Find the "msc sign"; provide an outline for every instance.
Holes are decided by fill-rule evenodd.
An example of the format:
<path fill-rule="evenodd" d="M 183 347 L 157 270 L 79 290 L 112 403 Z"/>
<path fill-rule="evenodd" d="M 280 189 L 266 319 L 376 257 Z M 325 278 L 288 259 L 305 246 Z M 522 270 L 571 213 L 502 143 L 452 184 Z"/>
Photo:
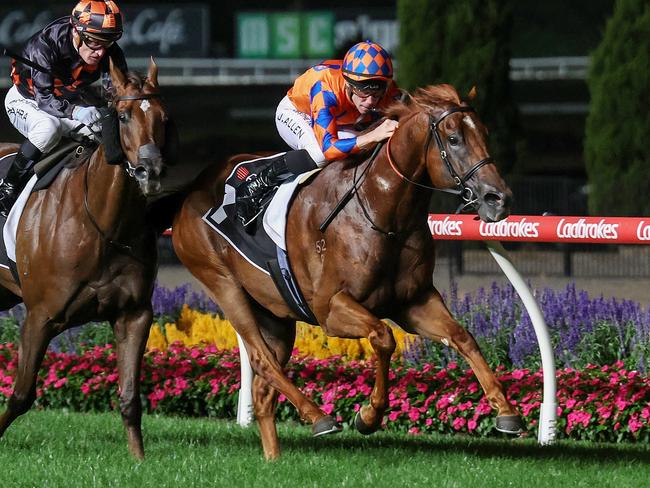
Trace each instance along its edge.
<path fill-rule="evenodd" d="M 237 31 L 237 56 L 241 58 L 323 58 L 330 57 L 335 53 L 334 38 L 334 27 L 335 19 L 332 12 L 300 12 L 270 13 L 256 12 L 254 13 L 238 13 L 236 17 Z"/>

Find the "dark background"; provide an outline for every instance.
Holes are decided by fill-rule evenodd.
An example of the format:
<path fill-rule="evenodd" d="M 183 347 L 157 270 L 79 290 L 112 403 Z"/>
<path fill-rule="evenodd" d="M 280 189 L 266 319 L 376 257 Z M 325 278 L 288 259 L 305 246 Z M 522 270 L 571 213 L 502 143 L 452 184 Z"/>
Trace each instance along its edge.
<path fill-rule="evenodd" d="M 285 85 L 259 86 L 216 86 L 164 87 L 165 100 L 179 127 L 184 155 L 191 160 L 220 160 L 234 153 L 261 150 L 284 150 L 285 146 L 276 132 L 273 117 L 276 105 L 289 87 Z M 519 160 L 514 172 L 517 177 L 564 177 L 580 182 L 585 178 L 582 148 L 586 110 L 569 113 L 555 112 L 533 113 L 525 108 L 539 104 L 568 104 L 588 106 L 589 94 L 584 80 L 516 81 L 512 84 L 512 96 L 520 109 L 524 137 L 519 146 Z M 512 50 L 513 57 L 588 56 L 598 43 L 614 2 L 602 0 L 546 1 L 519 0 L 515 4 Z M 321 2 L 297 1 L 260 1 L 243 0 L 209 5 L 209 37 L 205 52 L 208 57 L 233 57 L 235 50 L 235 13 L 244 11 L 339 10 L 354 15 L 369 11 L 382 12 L 388 18 L 395 17 L 395 0 L 356 1 L 353 8 L 349 1 L 330 0 L 325 7 Z M 9 125 L 6 116 L 1 116 L 0 122 L 1 139 L 19 141 L 19 134 Z M 201 3 L 160 0 L 155 2 L 139 1 L 134 3 L 155 6 L 197 5 Z M 33 1 L 28 7 L 51 6 L 50 2 Z M 0 8 L 0 17 L 11 8 L 6 5 Z"/>

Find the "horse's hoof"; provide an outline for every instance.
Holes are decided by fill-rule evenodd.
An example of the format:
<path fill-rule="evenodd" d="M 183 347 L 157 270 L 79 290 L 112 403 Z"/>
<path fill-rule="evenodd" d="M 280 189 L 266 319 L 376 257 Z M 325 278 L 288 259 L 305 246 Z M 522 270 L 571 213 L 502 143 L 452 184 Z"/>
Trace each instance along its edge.
<path fill-rule="evenodd" d="M 336 433 L 340 432 L 342 429 L 334 417 L 327 415 L 322 417 L 318 420 L 312 425 L 312 433 L 313 437 L 317 437 L 329 434 Z"/>
<path fill-rule="evenodd" d="M 496 421 L 496 427 L 497 431 L 509 434 L 519 434 L 525 431 L 525 429 L 521 419 L 518 415 L 507 415 L 505 416 L 497 416 Z"/>
<path fill-rule="evenodd" d="M 360 410 L 356 412 L 354 424 L 355 422 L 355 427 L 358 432 L 364 435 L 371 435 L 377 431 L 377 427 L 373 427 L 366 424 L 363 420 L 360 413 L 362 411 Z"/>

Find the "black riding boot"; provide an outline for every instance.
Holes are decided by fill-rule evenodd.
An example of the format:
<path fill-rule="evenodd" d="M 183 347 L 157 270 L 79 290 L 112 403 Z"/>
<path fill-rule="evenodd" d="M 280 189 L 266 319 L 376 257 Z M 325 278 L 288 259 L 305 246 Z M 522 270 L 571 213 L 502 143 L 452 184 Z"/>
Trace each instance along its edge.
<path fill-rule="evenodd" d="M 288 179 L 316 168 L 316 164 L 311 158 L 306 150 L 295 150 L 278 157 L 266 168 L 249 181 L 243 184 L 237 189 L 236 202 L 237 216 L 245 227 L 255 220 L 258 215 L 265 209 L 270 200 L 269 197 L 274 189 L 278 187 L 281 183 Z"/>
<path fill-rule="evenodd" d="M 0 214 L 6 219 L 20 192 L 29 180 L 32 174 L 32 168 L 41 156 L 41 151 L 37 148 L 26 138 L 20 147 L 8 172 L 6 177 L 0 182 Z"/>

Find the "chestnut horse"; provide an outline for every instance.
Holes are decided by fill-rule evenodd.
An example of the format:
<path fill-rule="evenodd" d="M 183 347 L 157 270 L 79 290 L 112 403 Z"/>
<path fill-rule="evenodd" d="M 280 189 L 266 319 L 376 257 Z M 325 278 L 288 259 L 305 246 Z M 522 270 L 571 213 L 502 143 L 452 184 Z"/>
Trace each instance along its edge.
<path fill-rule="evenodd" d="M 286 236 L 288 258 L 304 297 L 327 336 L 368 339 L 377 355 L 375 384 L 368 403 L 360 409 L 354 424 L 365 435 L 378 429 L 388 405 L 388 376 L 391 356 L 396 346 L 390 327 L 380 319 L 389 318 L 407 331 L 441 342 L 458 350 L 473 369 L 492 407 L 497 410 L 497 430 L 518 434 L 523 428 L 519 415 L 506 398 L 502 387 L 485 361 L 473 337 L 451 315 L 432 283 L 435 256 L 434 245 L 427 224 L 430 189 L 453 189 L 476 207 L 482 220 L 495 222 L 508 216 L 511 194 L 486 151 L 486 130 L 472 109 L 460 100 L 456 90 L 447 84 L 424 88 L 390 108 L 387 116 L 399 121 L 399 127 L 375 159 L 363 157 L 331 163 L 297 193 L 288 213 Z M 265 456 L 269 459 L 280 456 L 274 413 L 277 391 L 285 395 L 298 410 L 302 419 L 311 424 L 314 436 L 339 430 L 334 419 L 326 414 L 287 379 L 282 370 L 289 358 L 294 341 L 296 317 L 282 299 L 270 277 L 256 269 L 201 219 L 207 210 L 222 203 L 225 180 L 235 164 L 252 156 L 243 154 L 203 175 L 185 200 L 173 223 L 173 243 L 178 257 L 211 294 L 244 341 L 255 375 L 253 386 L 254 407 Z M 319 227 L 350 187 L 357 186 L 356 194 L 322 232 Z"/>
<path fill-rule="evenodd" d="M 26 317 L 21 330 L 18 367 L 13 392 L 0 419 L 0 437 L 18 416 L 28 411 L 35 399 L 37 373 L 50 340 L 68 328 L 92 321 L 110 320 L 116 337 L 119 380 L 119 407 L 128 438 L 129 451 L 138 459 L 144 456 L 141 423 L 142 410 L 139 384 L 141 363 L 153 315 L 151 299 L 157 266 L 156 237 L 154 230 L 148 230 L 145 215 L 146 197 L 160 192 L 167 113 L 161 102 L 155 63 L 151 60 L 146 80 L 132 74 L 127 76 L 111 63 L 110 72 L 115 92 L 111 103 L 118 113 L 120 142 L 126 159 L 122 164 L 107 165 L 103 146 L 98 147 L 87 162 L 73 169 L 64 169 L 48 189 L 30 195 L 20 220 L 16 243 L 16 262 L 20 281 L 18 285 L 7 268 L 0 270 L 0 305 L 4 310 L 23 300 L 26 308 Z M 0 156 L 15 152 L 16 145 L 0 144 Z"/>

